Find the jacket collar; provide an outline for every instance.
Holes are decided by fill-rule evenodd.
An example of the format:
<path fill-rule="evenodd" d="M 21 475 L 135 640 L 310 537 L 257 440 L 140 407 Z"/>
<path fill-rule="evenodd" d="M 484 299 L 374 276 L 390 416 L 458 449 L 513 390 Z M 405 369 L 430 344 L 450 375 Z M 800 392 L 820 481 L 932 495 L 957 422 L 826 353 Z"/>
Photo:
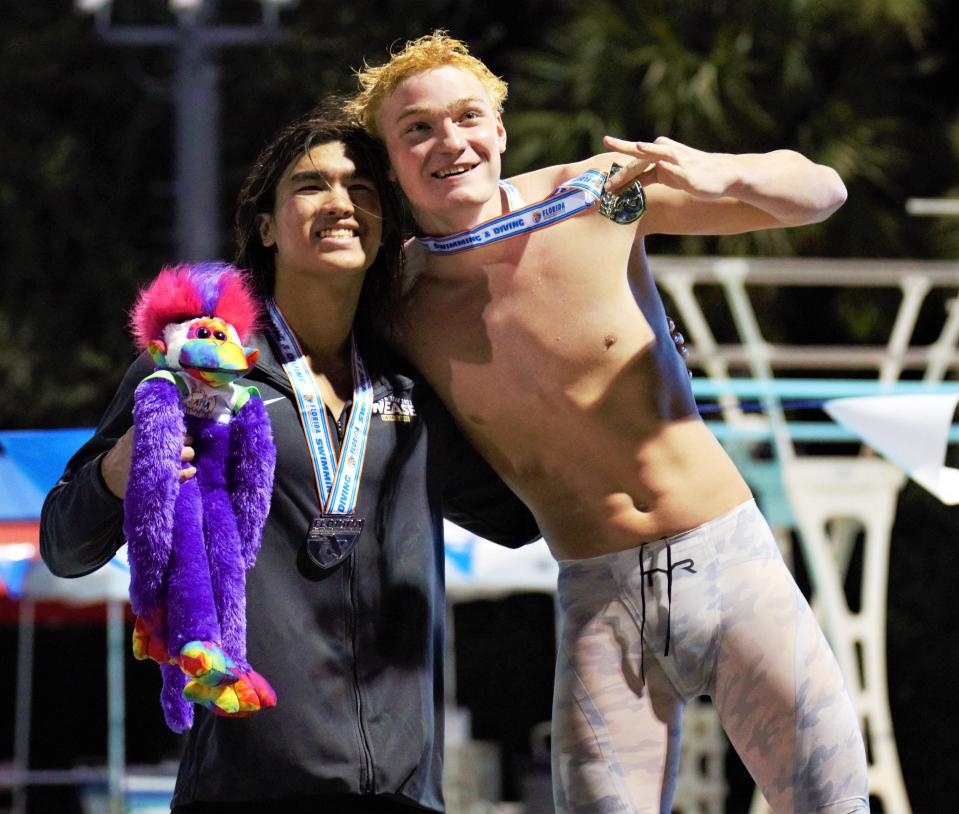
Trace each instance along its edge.
<path fill-rule="evenodd" d="M 261 352 L 254 369 L 267 379 L 272 386 L 292 396 L 290 381 L 279 360 L 279 348 L 271 331 L 254 334 L 251 344 Z M 396 371 L 401 365 L 390 365 L 390 372 L 388 376 L 382 372 L 373 378 L 374 392 L 374 399 L 399 389 L 408 389 L 413 386 L 414 380 L 411 376 Z"/>

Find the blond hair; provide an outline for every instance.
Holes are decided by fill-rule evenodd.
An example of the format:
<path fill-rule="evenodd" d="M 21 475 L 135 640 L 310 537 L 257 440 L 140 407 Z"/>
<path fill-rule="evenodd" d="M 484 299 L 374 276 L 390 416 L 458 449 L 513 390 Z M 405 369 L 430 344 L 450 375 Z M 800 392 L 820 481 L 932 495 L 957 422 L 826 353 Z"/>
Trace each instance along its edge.
<path fill-rule="evenodd" d="M 449 36 L 445 30 L 437 30 L 430 34 L 408 42 L 401 52 L 391 54 L 389 61 L 383 65 L 375 67 L 366 65 L 355 73 L 362 90 L 346 103 L 346 112 L 371 134 L 381 138 L 376 119 L 380 108 L 385 100 L 401 82 L 413 75 L 434 69 L 449 66 L 461 69 L 475 76 L 484 87 L 495 110 L 501 114 L 507 93 L 507 84 L 500 78 L 494 75 L 482 61 L 471 55 L 465 43 Z"/>

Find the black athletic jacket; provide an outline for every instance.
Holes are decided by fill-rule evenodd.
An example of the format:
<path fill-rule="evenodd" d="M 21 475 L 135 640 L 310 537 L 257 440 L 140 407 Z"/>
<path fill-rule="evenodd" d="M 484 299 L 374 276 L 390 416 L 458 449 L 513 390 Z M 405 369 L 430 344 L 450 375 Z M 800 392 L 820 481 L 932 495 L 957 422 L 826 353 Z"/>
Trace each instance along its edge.
<path fill-rule="evenodd" d="M 443 515 L 480 535 L 515 548 L 539 536 L 533 517 L 467 444 L 432 391 L 422 382 L 398 373 L 374 378 L 374 411 L 357 507 L 366 524 L 360 541 L 348 560 L 331 573 L 321 574 L 302 553 L 309 522 L 320 510 L 310 459 L 288 381 L 266 339 L 258 338 L 260 361 L 245 381 L 258 387 L 271 420 L 278 455 L 271 509 L 258 558 L 247 580 L 248 658 L 278 693 L 277 707 L 241 720 L 220 719 L 197 708 L 195 723 L 187 738 L 176 787 L 174 805 L 198 801 L 238 802 L 345 793 L 386 795 L 414 806 L 441 811 L 444 587 Z M 41 522 L 41 554 L 53 573 L 67 577 L 85 575 L 106 563 L 122 543 L 122 503 L 107 490 L 99 472 L 99 457 L 130 427 L 134 388 L 154 367 L 145 355 L 131 366 L 92 439 L 78 451 L 45 502 Z"/>

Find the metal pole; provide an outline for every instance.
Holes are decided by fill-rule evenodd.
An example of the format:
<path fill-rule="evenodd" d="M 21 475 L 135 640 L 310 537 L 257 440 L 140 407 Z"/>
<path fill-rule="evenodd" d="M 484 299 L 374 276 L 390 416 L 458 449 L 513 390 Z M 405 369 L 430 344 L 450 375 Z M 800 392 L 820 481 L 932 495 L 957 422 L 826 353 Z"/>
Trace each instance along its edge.
<path fill-rule="evenodd" d="M 124 601 L 113 598 L 107 601 L 107 678 L 108 696 L 107 707 L 108 791 L 111 814 L 122 814 L 126 811 L 125 790 L 125 688 L 124 665 Z"/>
<path fill-rule="evenodd" d="M 114 25 L 111 20 L 112 0 L 77 0 L 80 8 L 94 13 L 98 35 L 104 42 L 121 46 L 151 46 L 175 49 L 174 105 L 175 109 L 175 169 L 174 188 L 175 208 L 174 241 L 178 261 L 208 260 L 220 256 L 221 244 L 218 211 L 219 163 L 219 101 L 217 54 L 221 48 L 277 43 L 283 38 L 278 23 L 278 8 L 285 0 L 261 0 L 261 23 L 257 25 L 216 24 L 216 0 L 197 0 L 191 3 L 169 3 L 176 16 L 175 25 Z"/>
<path fill-rule="evenodd" d="M 175 234 L 177 259 L 183 261 L 210 260 L 220 255 L 217 194 L 219 182 L 219 104 L 218 81 L 219 71 L 209 47 L 204 40 L 203 17 L 198 15 L 192 21 L 181 23 L 177 55 L 175 87 L 176 127 L 175 176 L 176 208 Z"/>
<path fill-rule="evenodd" d="M 20 601 L 18 624 L 18 651 L 17 656 L 14 754 L 13 765 L 14 770 L 13 785 L 12 814 L 26 814 L 27 801 L 32 701 L 33 660 L 35 623 L 35 602 L 24 593 Z"/>

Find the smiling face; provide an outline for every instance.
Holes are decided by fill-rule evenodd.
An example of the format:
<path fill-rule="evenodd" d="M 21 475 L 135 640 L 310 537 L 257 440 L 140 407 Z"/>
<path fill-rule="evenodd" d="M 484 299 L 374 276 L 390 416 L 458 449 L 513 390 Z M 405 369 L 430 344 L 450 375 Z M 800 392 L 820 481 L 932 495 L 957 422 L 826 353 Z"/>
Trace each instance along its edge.
<path fill-rule="evenodd" d="M 482 83 L 470 73 L 461 69 L 447 66 L 412 75 L 400 83 L 378 110 L 377 123 L 386 145 L 393 171 L 411 206 L 421 228 L 432 234 L 449 234 L 500 214 L 499 180 L 501 168 L 500 157 L 506 146 L 506 135 L 501 118 L 496 112 Z"/>
<path fill-rule="evenodd" d="M 379 194 L 364 167 L 358 165 L 351 151 L 341 141 L 331 141 L 313 147 L 290 164 L 277 184 L 273 212 L 258 215 L 257 222 L 263 246 L 275 248 L 275 267 L 277 280 L 294 275 L 343 274 L 362 277 L 376 257 L 382 238 L 382 221 Z"/>

